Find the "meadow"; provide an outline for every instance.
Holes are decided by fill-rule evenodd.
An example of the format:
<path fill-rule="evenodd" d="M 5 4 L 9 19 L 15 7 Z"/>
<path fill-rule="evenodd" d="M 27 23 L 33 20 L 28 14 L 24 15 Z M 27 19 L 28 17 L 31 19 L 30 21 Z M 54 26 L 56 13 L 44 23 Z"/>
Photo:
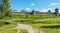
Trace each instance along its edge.
<path fill-rule="evenodd" d="M 21 23 L 23 24 L 29 25 L 40 30 L 43 30 L 44 32 L 46 32 L 46 33 L 60 33 L 60 15 L 59 16 L 57 16 L 53 14 L 36 14 L 36 15 L 31 15 L 31 14 L 11 14 L 11 17 L 7 17 L 0 20 L 10 20 L 14 22 Z M 2 29 L 4 25 L 5 26 L 5 24 L 3 22 L 1 23 L 1 29 L 0 30 L 2 29 L 3 30 L 7 28 L 10 28 L 10 27 L 15 26 L 17 25 L 11 24 L 12 26 L 9 26 L 5 28 L 4 26 L 4 29 Z M 27 32 L 22 30 L 22 32 L 21 33 L 23 33 L 23 32 L 27 33 Z M 17 31 L 15 30 L 15 31 Z"/>

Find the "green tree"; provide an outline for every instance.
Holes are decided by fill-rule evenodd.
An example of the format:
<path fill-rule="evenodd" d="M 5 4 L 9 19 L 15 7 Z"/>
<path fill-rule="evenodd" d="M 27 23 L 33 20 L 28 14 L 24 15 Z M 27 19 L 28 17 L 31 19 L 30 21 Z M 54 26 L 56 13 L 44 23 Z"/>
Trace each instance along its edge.
<path fill-rule="evenodd" d="M 0 0 L 0 17 L 1 17 L 2 5 L 2 0 Z"/>
<path fill-rule="evenodd" d="M 2 2 L 1 11 L 1 18 L 3 18 L 7 16 L 9 16 L 10 11 L 11 11 L 10 7 L 9 0 L 2 0 L 1 4 Z"/>

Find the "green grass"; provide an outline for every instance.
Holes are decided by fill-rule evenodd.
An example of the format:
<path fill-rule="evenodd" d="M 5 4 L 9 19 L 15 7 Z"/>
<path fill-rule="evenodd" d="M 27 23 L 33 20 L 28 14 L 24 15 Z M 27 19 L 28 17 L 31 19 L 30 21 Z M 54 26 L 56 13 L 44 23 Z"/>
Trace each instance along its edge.
<path fill-rule="evenodd" d="M 13 13 L 12 18 L 13 19 L 28 19 L 26 20 L 16 20 L 14 21 L 18 22 L 29 25 L 33 26 L 35 28 L 40 29 L 46 32 L 47 33 L 60 33 L 60 28 L 51 28 L 53 29 L 49 28 L 40 28 L 43 26 L 51 26 L 60 25 L 60 19 L 59 20 L 57 19 L 56 18 L 60 18 L 60 14 L 59 16 L 58 16 L 51 14 L 42 15 L 40 14 L 32 15 L 28 15 L 28 17 L 25 16 L 27 15 L 19 15 L 15 14 L 15 16 Z M 45 19 L 49 19 L 50 18 L 54 18 L 56 19 L 50 20 L 38 21 L 34 21 L 40 19 L 42 20 Z"/>
<path fill-rule="evenodd" d="M 0 20 L 0 27 L 4 25 L 7 25 L 4 23 L 5 22 Z"/>
<path fill-rule="evenodd" d="M 9 25 L 5 25 L 0 27 L 0 31 L 6 30 L 17 26 L 18 25 L 12 24 L 7 24 Z"/>
<path fill-rule="evenodd" d="M 38 21 L 30 19 L 32 20 L 15 20 L 12 22 L 17 22 L 25 24 L 60 24 L 60 19 L 55 19 L 57 18 L 50 20 L 45 20 L 41 19 Z"/>
<path fill-rule="evenodd" d="M 12 29 L 10 30 L 9 30 L 1 32 L 2 33 L 17 33 L 18 30 L 16 29 Z"/>
<path fill-rule="evenodd" d="M 53 14 L 45 14 L 41 15 L 43 14 L 38 14 L 34 15 L 28 14 L 28 17 L 27 14 L 11 14 L 11 17 L 7 17 L 3 18 L 4 20 L 15 19 L 39 19 L 50 18 L 60 18 L 60 14 L 59 16 L 57 16 Z M 26 16 L 27 16 L 27 17 L 26 18 Z"/>
<path fill-rule="evenodd" d="M 45 28 L 47 29 L 44 28 L 40 30 L 44 31 L 46 33 L 60 33 L 60 27 L 59 29 L 55 29 Z"/>
<path fill-rule="evenodd" d="M 47 33 L 60 33 L 60 19 L 55 19 L 51 20 L 47 20 L 34 22 L 21 22 L 21 23 L 29 25 L 34 27 L 35 28 L 42 30 Z M 44 27 L 50 26 L 54 28 L 47 27 L 49 28 L 41 28 L 42 26 L 46 26 Z M 53 26 L 57 26 L 56 25 L 59 25 L 59 29 L 58 26 L 57 28 Z"/>
<path fill-rule="evenodd" d="M 20 29 L 20 33 L 28 33 L 26 30 Z"/>
<path fill-rule="evenodd" d="M 26 16 L 28 15 L 26 14 L 22 14 L 24 15 L 18 14 L 11 14 L 11 17 L 7 17 L 2 19 L 2 20 L 6 20 L 17 19 L 21 19 L 19 20 L 13 20 L 15 21 L 11 20 L 14 22 L 16 22 L 29 25 L 34 27 L 35 28 L 40 29 L 46 32 L 47 33 L 60 33 L 60 28 L 40 28 L 43 26 L 51 26 L 60 25 L 60 19 L 56 19 L 57 18 L 60 18 L 60 14 L 59 16 L 57 16 L 53 14 L 45 14 L 41 15 L 43 14 L 39 14 L 33 15 L 29 14 L 27 18 Z M 2 30 L 9 29 L 11 26 L 9 25 L 5 25 L 6 27 L 2 26 L 0 29 L 0 32 Z M 27 33 L 27 31 L 23 30 L 22 29 L 20 33 Z M 42 19 L 49 19 L 50 18 L 55 18 L 55 19 L 49 20 L 44 20 Z M 43 20 L 43 21 L 36 21 L 34 20 L 39 20 L 39 19 Z M 28 20 L 23 20 L 23 19 L 27 19 Z M 8 26 L 9 27 L 7 27 L 7 26 Z M 12 26 L 12 27 L 13 27 L 14 26 Z"/>
<path fill-rule="evenodd" d="M 43 24 L 39 23 L 35 23 L 33 24 L 29 24 L 27 25 L 33 26 L 33 27 L 41 30 L 46 33 L 60 33 L 60 28 L 54 28 L 56 27 L 52 28 L 48 27 L 49 28 L 40 28 L 43 26 L 51 26 L 60 25 L 60 24 Z"/>
<path fill-rule="evenodd" d="M 41 28 L 42 26 L 46 26 L 44 27 L 48 26 L 52 26 L 52 27 L 56 25 L 60 25 L 60 24 L 45 24 L 37 23 L 33 23 L 35 24 L 30 24 L 30 26 L 34 26 L 33 27 L 41 30 L 46 33 L 60 33 L 60 28 L 54 28 L 56 27 L 52 28 L 48 27 L 49 28 Z"/>

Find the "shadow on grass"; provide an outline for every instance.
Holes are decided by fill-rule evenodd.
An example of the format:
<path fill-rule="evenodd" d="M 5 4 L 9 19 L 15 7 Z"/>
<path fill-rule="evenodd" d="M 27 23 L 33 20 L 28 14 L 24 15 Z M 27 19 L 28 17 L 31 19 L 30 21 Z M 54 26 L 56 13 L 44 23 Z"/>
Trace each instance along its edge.
<path fill-rule="evenodd" d="M 55 25 L 53 26 L 41 26 L 41 28 L 60 28 L 60 25 Z"/>

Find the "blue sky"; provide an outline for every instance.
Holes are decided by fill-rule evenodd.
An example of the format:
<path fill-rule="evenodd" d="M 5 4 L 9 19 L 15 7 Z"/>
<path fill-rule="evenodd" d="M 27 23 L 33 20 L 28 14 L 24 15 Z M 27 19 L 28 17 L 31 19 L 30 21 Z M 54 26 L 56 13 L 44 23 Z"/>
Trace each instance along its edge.
<path fill-rule="evenodd" d="M 53 11 L 54 13 L 54 10 L 56 7 L 60 9 L 60 0 L 10 0 L 11 8 L 13 9 L 17 9 L 15 10 L 19 11 L 23 9 L 28 11 L 29 13 L 32 9 L 40 11 L 41 12 L 45 12 L 50 9 L 52 13 Z"/>

